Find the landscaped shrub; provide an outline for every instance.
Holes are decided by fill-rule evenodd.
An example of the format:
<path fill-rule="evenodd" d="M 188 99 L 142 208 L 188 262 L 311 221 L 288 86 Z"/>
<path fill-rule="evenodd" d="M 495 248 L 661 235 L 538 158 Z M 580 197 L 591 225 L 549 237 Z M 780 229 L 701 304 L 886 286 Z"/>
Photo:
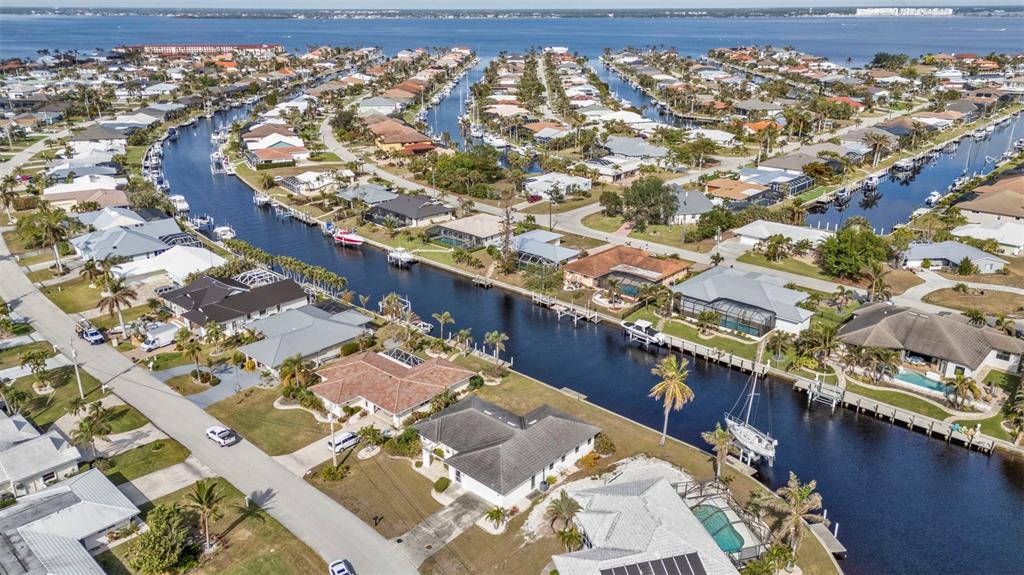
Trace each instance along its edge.
<path fill-rule="evenodd" d="M 594 450 L 601 455 L 612 455 L 616 450 L 616 446 L 609 436 L 602 432 L 599 432 L 594 439 Z"/>
<path fill-rule="evenodd" d="M 243 353 L 236 351 L 232 356 L 231 360 L 231 364 L 236 367 L 242 367 L 246 362 L 246 357 Z"/>
<path fill-rule="evenodd" d="M 340 352 L 342 356 L 347 356 L 355 353 L 359 351 L 359 342 L 352 341 L 348 342 L 341 346 Z"/>
<path fill-rule="evenodd" d="M 601 456 L 597 453 L 592 451 L 580 458 L 580 466 L 587 468 L 592 468 L 596 466 Z"/>
<path fill-rule="evenodd" d="M 161 450 L 166 446 L 163 440 L 158 440 L 151 443 L 150 446 L 151 451 L 156 452 Z"/>
<path fill-rule="evenodd" d="M 450 479 L 447 477 L 442 477 L 434 482 L 433 486 L 434 490 L 439 493 L 443 493 L 450 485 Z"/>
<path fill-rule="evenodd" d="M 421 442 L 418 432 L 414 429 L 410 427 L 405 429 L 402 433 L 388 440 L 384 446 L 388 453 L 396 456 L 413 457 L 417 456 L 421 449 Z"/>
<path fill-rule="evenodd" d="M 339 481 L 345 478 L 349 474 L 350 470 L 349 466 L 344 464 L 340 464 L 336 466 L 332 465 L 326 465 L 321 468 L 320 475 L 321 479 L 325 481 Z"/>
<path fill-rule="evenodd" d="M 424 465 L 423 464 L 422 460 L 417 460 L 413 463 L 416 468 L 420 468 Z"/>
<path fill-rule="evenodd" d="M 468 385 L 468 389 L 473 390 L 479 389 L 484 386 L 484 381 L 483 377 L 477 374 L 472 376 L 469 381 Z"/>
<path fill-rule="evenodd" d="M 546 483 L 550 486 L 554 485 L 557 481 L 557 476 L 553 475 L 550 475 L 545 478 Z"/>
<path fill-rule="evenodd" d="M 424 411 L 416 411 L 411 414 L 405 419 L 402 422 L 403 427 L 408 427 L 415 423 L 428 417 L 431 415 L 430 412 Z"/>
<path fill-rule="evenodd" d="M 436 457 L 444 459 L 444 451 L 439 447 L 438 447 L 433 450 L 433 453 Z"/>
<path fill-rule="evenodd" d="M 210 386 L 216 386 L 221 383 L 221 379 L 217 376 L 215 376 L 211 375 L 209 381 L 206 383 Z"/>

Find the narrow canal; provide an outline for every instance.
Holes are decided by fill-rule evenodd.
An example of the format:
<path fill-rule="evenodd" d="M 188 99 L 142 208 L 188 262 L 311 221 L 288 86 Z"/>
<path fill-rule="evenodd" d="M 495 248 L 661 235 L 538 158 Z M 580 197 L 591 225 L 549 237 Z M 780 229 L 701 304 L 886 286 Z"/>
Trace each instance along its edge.
<path fill-rule="evenodd" d="M 779 456 L 774 469 L 762 469 L 764 482 L 773 488 L 785 483 L 790 470 L 805 480 L 816 479 L 832 520 L 840 523 L 840 535 L 851 554 L 842 564 L 847 573 L 1019 573 L 1021 554 L 1018 547 L 1024 535 L 1024 463 L 1000 456 L 986 456 L 844 410 L 831 414 L 824 407 L 807 408 L 802 397 L 783 382 L 769 381 L 760 410 L 761 424 L 779 438 Z M 491 329 L 509 334 L 508 352 L 518 370 L 558 387 L 567 387 L 585 394 L 592 402 L 660 430 L 662 409 L 646 395 L 655 378 L 649 373 L 658 357 L 627 345 L 618 329 L 591 325 L 575 328 L 517 295 L 474 287 L 469 281 L 423 264 L 401 271 L 387 265 L 383 253 L 367 246 L 356 250 L 337 247 L 313 227 L 275 217 L 272 211 L 253 206 L 250 189 L 232 176 L 209 174 L 210 134 L 212 124 L 243 117 L 238 111 L 183 129 L 177 141 L 166 144 L 165 171 L 174 193 L 186 195 L 194 214 L 210 214 L 219 224 L 230 223 L 242 239 L 272 253 L 300 258 L 348 277 L 351 290 L 378 299 L 392 290 L 409 296 L 416 311 L 426 319 L 434 312 L 449 310 L 457 322 L 447 329 L 470 328 L 478 341 Z M 688 383 L 695 391 L 696 400 L 671 416 L 669 431 L 673 436 L 701 446 L 700 433 L 713 427 L 741 394 L 746 375 L 697 360 L 691 362 Z"/>
<path fill-rule="evenodd" d="M 834 228 L 851 216 L 862 216 L 868 219 L 874 228 L 889 233 L 895 225 L 906 223 L 915 210 L 927 207 L 925 201 L 934 190 L 944 194 L 948 186 L 961 174 L 984 174 L 993 170 L 998 159 L 1007 151 L 1012 149 L 1013 141 L 1024 136 L 1024 114 L 996 127 L 991 135 L 982 140 L 975 140 L 968 134 L 952 152 L 943 151 L 902 179 L 893 174 L 884 177 L 875 192 L 865 195 L 862 190 L 854 192 L 846 201 L 827 204 L 807 215 L 808 226 Z"/>

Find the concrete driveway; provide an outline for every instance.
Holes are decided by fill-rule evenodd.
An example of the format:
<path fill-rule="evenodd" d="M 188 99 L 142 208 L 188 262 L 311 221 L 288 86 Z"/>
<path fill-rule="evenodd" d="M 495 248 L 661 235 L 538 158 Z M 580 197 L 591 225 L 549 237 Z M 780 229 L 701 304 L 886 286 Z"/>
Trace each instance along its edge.
<path fill-rule="evenodd" d="M 412 564 L 418 567 L 428 558 L 476 523 L 489 509 L 489 504 L 472 494 L 466 492 L 456 498 L 452 503 L 428 517 L 409 531 L 396 539 L 395 543 Z"/>

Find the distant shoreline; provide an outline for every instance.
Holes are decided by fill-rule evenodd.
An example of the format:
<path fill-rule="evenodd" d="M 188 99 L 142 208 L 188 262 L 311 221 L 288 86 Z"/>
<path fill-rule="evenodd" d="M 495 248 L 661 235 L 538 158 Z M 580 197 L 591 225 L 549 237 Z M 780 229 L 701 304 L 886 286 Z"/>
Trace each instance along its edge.
<path fill-rule="evenodd" d="M 441 9 L 431 10 L 288 9 L 232 9 L 104 8 L 49 8 L 6 6 L 0 7 L 0 14 L 6 15 L 82 17 L 95 16 L 131 16 L 206 19 L 304 19 L 320 20 L 346 19 L 423 19 L 427 20 L 444 19 L 478 20 L 497 19 L 626 19 L 709 18 L 832 18 L 883 19 L 944 19 L 962 17 L 1024 17 L 1024 5 L 995 5 L 991 6 L 946 6 L 954 11 L 951 15 L 857 16 L 853 7 L 812 8 L 746 8 L 724 9 L 704 8 L 680 9 L 636 9 L 614 10 L 607 9 L 503 10 L 470 9 L 458 10 Z"/>

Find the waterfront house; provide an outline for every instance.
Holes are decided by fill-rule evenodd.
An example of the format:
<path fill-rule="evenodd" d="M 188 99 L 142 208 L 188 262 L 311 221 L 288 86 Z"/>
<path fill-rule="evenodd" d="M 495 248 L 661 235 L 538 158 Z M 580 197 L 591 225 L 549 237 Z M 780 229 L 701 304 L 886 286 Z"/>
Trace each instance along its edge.
<path fill-rule="evenodd" d="M 858 308 L 848 322 L 839 329 L 839 338 L 844 344 L 898 350 L 905 361 L 913 356 L 921 359 L 936 380 L 962 373 L 968 377 L 982 378 L 991 368 L 1018 374 L 1024 347 L 1024 341 L 990 328 L 970 325 L 964 318 L 937 315 L 886 303 L 877 303 Z"/>
<path fill-rule="evenodd" d="M 305 305 L 250 322 L 247 328 L 264 336 L 261 340 L 238 348 L 239 352 L 251 359 L 259 366 L 276 374 L 276 370 L 287 358 L 296 356 L 319 363 L 337 356 L 344 344 L 355 340 L 362 334 L 370 331 L 373 319 L 353 309 L 333 313 L 312 305 Z"/>
<path fill-rule="evenodd" d="M 1007 264 L 1006 260 L 974 247 L 956 241 L 949 240 L 940 242 L 913 242 L 900 256 L 901 264 L 905 267 L 912 269 L 955 269 L 965 260 L 971 263 L 982 274 L 996 273 L 1004 269 Z"/>
<path fill-rule="evenodd" d="M 82 456 L 79 450 L 56 429 L 42 434 L 20 414 L 8 415 L 0 409 L 0 493 L 8 492 L 18 497 L 41 490 L 55 482 L 66 478 L 77 473 Z"/>
<path fill-rule="evenodd" d="M 153 257 L 167 250 L 176 242 L 183 240 L 194 245 L 200 242 L 183 233 L 175 220 L 168 218 L 135 224 L 113 227 L 88 233 L 72 238 L 69 242 L 76 254 L 84 260 L 102 261 L 113 257 L 129 261 L 142 260 Z"/>
<path fill-rule="evenodd" d="M 700 216 L 714 208 L 714 203 L 703 193 L 696 191 L 682 189 L 681 187 L 674 186 L 674 192 L 677 198 L 677 208 L 669 223 L 676 225 L 685 225 L 696 224 L 699 220 Z"/>
<path fill-rule="evenodd" d="M 573 288 L 602 289 L 608 286 L 608 280 L 617 280 L 624 295 L 633 298 L 642 287 L 654 284 L 668 285 L 686 276 L 691 266 L 690 262 L 672 258 L 662 258 L 656 257 L 638 248 L 619 245 L 579 259 L 564 266 L 564 281 L 566 286 Z"/>
<path fill-rule="evenodd" d="M 361 202 L 371 207 L 396 198 L 399 194 L 390 189 L 377 184 L 367 183 L 342 188 L 337 194 L 339 198 L 350 203 Z"/>
<path fill-rule="evenodd" d="M 430 234 L 433 240 L 455 247 L 460 247 L 472 250 L 483 246 L 497 244 L 502 234 L 502 228 L 501 219 L 495 215 L 483 213 L 479 213 L 469 216 L 440 224 L 430 229 Z"/>
<path fill-rule="evenodd" d="M 980 223 L 1004 221 L 1024 222 L 1024 174 L 1010 177 L 1003 178 L 990 185 L 976 187 L 971 198 L 955 205 L 970 223 Z"/>
<path fill-rule="evenodd" d="M 50 193 L 44 197 L 51 207 L 62 209 L 67 212 L 73 212 L 76 207 L 83 204 L 95 204 L 101 207 L 125 207 L 130 204 L 124 190 L 87 190 Z"/>
<path fill-rule="evenodd" d="M 412 194 L 401 194 L 392 199 L 374 205 L 368 212 L 368 218 L 381 226 L 390 219 L 400 227 L 419 227 L 439 223 L 452 219 L 455 210 L 441 202 L 427 196 Z"/>
<path fill-rule="evenodd" d="M 539 265 L 547 267 L 556 267 L 574 259 L 578 256 L 579 250 L 560 246 L 562 235 L 548 230 L 534 229 L 512 237 L 512 246 L 515 251 L 520 265 Z"/>
<path fill-rule="evenodd" d="M 268 283 L 249 285 L 235 279 L 214 277 L 203 275 L 183 287 L 163 292 L 159 295 L 169 304 L 173 312 L 185 320 L 187 328 L 197 330 L 201 336 L 205 331 L 204 327 L 211 323 L 220 324 L 226 334 L 231 335 L 245 328 L 247 322 L 307 305 L 308 297 L 302 286 L 290 279 L 282 279 Z"/>
<path fill-rule="evenodd" d="M 950 231 L 952 235 L 959 238 L 970 238 L 982 241 L 995 241 L 1000 253 L 1011 256 L 1019 256 L 1024 254 L 1024 222 L 1014 221 L 990 221 L 983 223 L 973 223 L 962 225 Z"/>
<path fill-rule="evenodd" d="M 765 186 L 778 197 L 782 198 L 799 194 L 813 186 L 815 182 L 814 178 L 806 175 L 801 171 L 791 170 L 766 166 L 760 166 L 756 168 L 742 168 L 738 171 L 739 179 L 744 182 Z M 763 194 L 758 200 L 765 200 L 769 197 Z"/>
<path fill-rule="evenodd" d="M 495 506 L 509 508 L 519 505 L 549 477 L 571 469 L 579 459 L 592 451 L 595 437 L 601 429 L 546 405 L 521 416 L 474 396 L 462 400 L 450 407 L 414 425 L 422 440 L 422 459 L 426 467 L 436 456 L 446 464 L 449 479 L 456 485 Z"/>
<path fill-rule="evenodd" d="M 336 180 L 333 172 L 329 171 L 324 172 L 306 171 L 293 176 L 285 177 L 280 184 L 294 194 L 310 196 L 314 196 L 336 184 Z"/>
<path fill-rule="evenodd" d="M 590 192 L 592 185 L 591 179 L 555 172 L 530 177 L 522 183 L 527 196 L 535 196 L 543 200 L 549 200 L 553 192 L 557 189 L 560 193 L 562 198 L 566 198 L 574 192 Z"/>
<path fill-rule="evenodd" d="M 804 240 L 810 241 L 812 246 L 816 247 L 827 238 L 832 236 L 834 232 L 825 230 L 787 224 L 764 220 L 757 220 L 732 231 L 742 245 L 754 246 L 772 236 L 780 235 L 795 243 Z"/>
<path fill-rule="evenodd" d="M 155 274 L 163 274 L 176 285 L 184 285 L 185 279 L 194 274 L 201 273 L 211 268 L 220 266 L 226 263 L 225 259 L 213 252 L 203 247 L 198 246 L 176 245 L 151 258 L 119 264 L 111 268 L 111 272 L 117 277 L 129 279 L 149 276 Z"/>
<path fill-rule="evenodd" d="M 572 521 L 583 535 L 583 548 L 551 557 L 559 575 L 624 575 L 641 574 L 688 575 L 738 575 L 737 570 L 703 523 L 689 506 L 661 469 L 651 468 L 632 472 L 612 474 L 597 487 L 568 487 L 568 493 L 581 507 Z M 729 524 L 728 511 L 717 511 L 723 522 L 715 533 L 736 530 L 735 526 Z M 751 545 L 740 537 L 744 545 Z"/>
<path fill-rule="evenodd" d="M 764 194 L 770 191 L 769 187 L 755 183 L 723 178 L 716 178 L 706 182 L 706 192 L 714 197 L 730 201 L 755 202 Z"/>
<path fill-rule="evenodd" d="M 721 328 L 760 337 L 775 329 L 794 334 L 798 334 L 809 327 L 813 312 L 798 306 L 809 297 L 807 293 L 785 287 L 787 280 L 782 277 L 755 272 L 747 272 L 725 267 L 714 267 L 670 288 L 680 296 L 676 309 L 688 318 L 697 318 L 704 310 L 719 313 Z"/>
<path fill-rule="evenodd" d="M 109 533 L 132 525 L 140 511 L 99 469 L 90 469 L 40 492 L 19 498 L 13 505 L 0 510 L 0 571 L 13 574 L 103 575 L 104 571 L 92 556 L 113 540 L 108 538 Z"/>
<path fill-rule="evenodd" d="M 343 358 L 318 370 L 321 381 L 308 389 L 322 399 L 327 410 L 337 416 L 342 416 L 344 406 L 364 408 L 371 414 L 384 418 L 393 428 L 402 429 L 404 420 L 415 412 L 429 410 L 431 399 L 447 389 L 457 393 L 465 389 L 474 373 L 443 358 L 422 359 L 410 354 L 391 354 L 363 351 Z"/>
<path fill-rule="evenodd" d="M 96 231 L 104 230 L 120 226 L 131 226 L 144 223 L 147 221 L 143 216 L 136 212 L 123 207 L 105 207 L 101 209 L 88 212 L 71 214 L 70 217 L 77 220 L 82 224 Z"/>

